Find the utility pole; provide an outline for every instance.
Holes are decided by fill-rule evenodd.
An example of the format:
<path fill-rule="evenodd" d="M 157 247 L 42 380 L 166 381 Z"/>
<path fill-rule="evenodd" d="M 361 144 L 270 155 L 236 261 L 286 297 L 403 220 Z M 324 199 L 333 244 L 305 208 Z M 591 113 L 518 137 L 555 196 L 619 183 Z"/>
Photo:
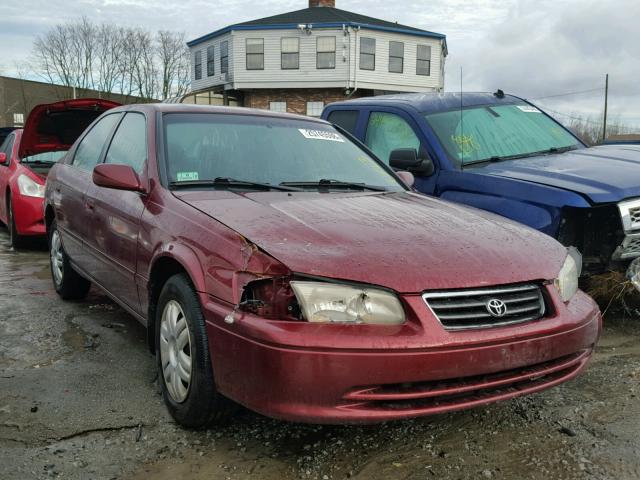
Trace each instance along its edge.
<path fill-rule="evenodd" d="M 605 84 L 604 110 L 603 127 L 602 142 L 604 143 L 606 139 L 607 123 L 608 98 L 608 85 L 609 75 L 607 74 L 606 73 Z"/>

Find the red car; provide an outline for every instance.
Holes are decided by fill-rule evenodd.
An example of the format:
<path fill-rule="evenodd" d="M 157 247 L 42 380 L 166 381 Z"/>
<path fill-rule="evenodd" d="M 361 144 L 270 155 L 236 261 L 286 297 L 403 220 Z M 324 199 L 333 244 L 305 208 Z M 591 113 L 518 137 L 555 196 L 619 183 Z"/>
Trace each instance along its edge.
<path fill-rule="evenodd" d="M 36 106 L 28 117 L 24 129 L 14 129 L 7 137 L 0 147 L 0 220 L 8 227 L 11 245 L 16 248 L 23 245 L 25 237 L 42 235 L 46 234 L 43 211 L 44 184 L 47 174 L 51 167 L 65 152 L 90 123 L 106 110 L 120 105 L 114 102 L 92 99 L 81 99 Z"/>
<path fill-rule="evenodd" d="M 321 120 L 257 110 L 159 104 L 122 107 L 105 112 L 83 135 L 48 175 L 45 196 L 53 285 L 62 298 L 82 298 L 94 283 L 147 327 L 149 344 L 156 355 L 164 399 L 172 416 L 184 426 L 200 426 L 228 415 L 232 400 L 265 415 L 289 420 L 325 423 L 374 422 L 453 411 L 543 390 L 571 379 L 585 368 L 601 332 L 601 316 L 594 301 L 578 289 L 579 255 L 545 235 L 497 216 L 414 193 L 405 183 L 409 176 L 397 174 L 340 130 Z M 417 155 L 402 151 L 397 156 L 409 164 Z"/>

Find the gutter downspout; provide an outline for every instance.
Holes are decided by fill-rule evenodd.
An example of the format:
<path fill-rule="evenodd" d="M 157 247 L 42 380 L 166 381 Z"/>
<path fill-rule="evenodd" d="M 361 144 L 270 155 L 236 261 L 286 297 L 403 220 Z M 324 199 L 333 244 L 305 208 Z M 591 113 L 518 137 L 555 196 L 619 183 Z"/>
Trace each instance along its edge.
<path fill-rule="evenodd" d="M 354 52 L 354 88 L 347 97 L 349 100 L 358 89 L 357 79 L 358 63 L 358 33 L 360 29 L 359 25 L 354 28 L 355 34 L 354 41 L 355 39 Z"/>

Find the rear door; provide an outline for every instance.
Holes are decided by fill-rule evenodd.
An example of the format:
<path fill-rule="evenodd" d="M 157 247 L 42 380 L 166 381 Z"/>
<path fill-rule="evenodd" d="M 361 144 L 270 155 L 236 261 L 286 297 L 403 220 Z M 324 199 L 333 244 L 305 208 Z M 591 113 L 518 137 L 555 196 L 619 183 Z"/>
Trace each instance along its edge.
<path fill-rule="evenodd" d="M 60 163 L 56 170 L 56 181 L 54 185 L 54 203 L 56 207 L 56 219 L 62 238 L 65 250 L 73 262 L 86 272 L 91 274 L 90 265 L 83 244 L 83 239 L 94 234 L 88 229 L 90 219 L 93 213 L 85 201 L 85 195 L 92 182 L 92 173 L 94 166 L 101 161 L 108 141 L 122 114 L 116 113 L 106 115 L 97 121 L 84 135 L 72 153 L 71 163 Z"/>
<path fill-rule="evenodd" d="M 98 283 L 137 313 L 142 313 L 135 278 L 137 246 L 140 220 L 145 207 L 146 195 L 138 192 L 124 191 L 101 187 L 91 184 L 86 195 L 86 202 L 93 212 L 87 224 L 91 232 L 86 237 L 86 247 L 90 255 L 91 273 Z M 147 177 L 147 167 L 148 149 L 146 119 L 142 113 L 128 112 L 123 117 L 107 149 L 103 163 L 123 164 L 131 166 L 144 183 Z"/>

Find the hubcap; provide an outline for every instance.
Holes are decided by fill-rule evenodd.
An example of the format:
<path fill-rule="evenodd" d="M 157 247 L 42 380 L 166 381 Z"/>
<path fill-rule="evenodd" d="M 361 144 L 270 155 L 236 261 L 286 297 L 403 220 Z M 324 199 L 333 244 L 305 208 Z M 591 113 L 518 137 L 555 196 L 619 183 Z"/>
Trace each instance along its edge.
<path fill-rule="evenodd" d="M 189 331 L 183 310 L 178 302 L 171 300 L 166 305 L 162 315 L 160 327 L 160 357 L 163 376 L 168 393 L 172 399 L 178 403 L 184 402 L 188 394 L 192 375 L 192 363 Z"/>
<path fill-rule="evenodd" d="M 54 230 L 52 234 L 51 241 L 50 260 L 51 262 L 52 272 L 56 285 L 60 285 L 62 283 L 63 275 L 63 253 L 61 240 L 58 231 Z"/>

